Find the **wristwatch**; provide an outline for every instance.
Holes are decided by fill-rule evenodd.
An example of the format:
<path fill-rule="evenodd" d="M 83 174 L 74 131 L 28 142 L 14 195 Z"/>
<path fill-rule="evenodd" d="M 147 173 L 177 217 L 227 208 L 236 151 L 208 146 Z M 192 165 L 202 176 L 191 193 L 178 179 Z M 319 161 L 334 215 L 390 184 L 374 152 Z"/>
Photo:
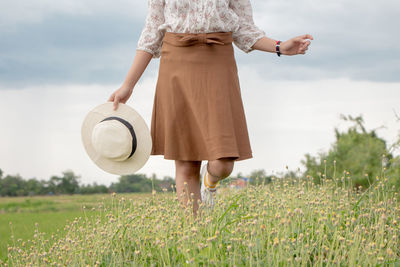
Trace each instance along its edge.
<path fill-rule="evenodd" d="M 276 43 L 275 50 L 278 56 L 280 57 L 281 54 L 280 49 L 280 45 L 281 41 L 276 41 Z"/>

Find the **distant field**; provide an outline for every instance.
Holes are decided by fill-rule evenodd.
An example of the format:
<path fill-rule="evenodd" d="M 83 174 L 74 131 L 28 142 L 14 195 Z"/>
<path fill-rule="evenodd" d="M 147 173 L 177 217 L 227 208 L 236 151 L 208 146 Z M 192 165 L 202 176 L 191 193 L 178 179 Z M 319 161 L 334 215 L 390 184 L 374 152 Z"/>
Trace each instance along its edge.
<path fill-rule="evenodd" d="M 111 199 L 109 194 L 96 194 L 94 195 L 78 195 L 46 196 L 24 197 L 12 197 L 0 198 L 0 259 L 4 260 L 7 256 L 7 244 L 11 244 L 11 236 L 13 232 L 15 238 L 25 240 L 32 239 L 36 228 L 34 223 L 38 223 L 37 228 L 39 232 L 45 232 L 45 238 L 49 238 L 53 234 L 64 235 L 64 226 L 69 222 L 80 217 L 85 218 L 85 216 L 90 217 L 101 212 L 97 210 L 91 210 L 98 208 L 100 204 L 111 205 Z M 147 194 L 125 194 L 130 198 L 141 198 Z"/>

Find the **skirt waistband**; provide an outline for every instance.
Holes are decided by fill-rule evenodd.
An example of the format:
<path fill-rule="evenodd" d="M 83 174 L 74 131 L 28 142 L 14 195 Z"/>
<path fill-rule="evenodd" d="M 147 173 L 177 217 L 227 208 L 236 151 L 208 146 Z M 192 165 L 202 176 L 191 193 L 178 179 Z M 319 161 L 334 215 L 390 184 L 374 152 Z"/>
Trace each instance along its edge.
<path fill-rule="evenodd" d="M 163 42 L 167 43 L 174 46 L 190 46 L 198 44 L 213 44 L 224 45 L 229 44 L 233 42 L 232 32 L 222 32 L 200 33 L 195 34 L 191 33 L 179 33 L 165 32 L 164 39 L 163 37 Z"/>

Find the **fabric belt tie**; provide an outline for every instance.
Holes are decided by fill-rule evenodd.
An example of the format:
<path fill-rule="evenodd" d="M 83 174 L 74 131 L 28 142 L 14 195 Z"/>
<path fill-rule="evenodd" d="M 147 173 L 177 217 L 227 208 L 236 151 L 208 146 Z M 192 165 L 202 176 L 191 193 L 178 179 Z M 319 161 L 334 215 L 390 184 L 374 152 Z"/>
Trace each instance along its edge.
<path fill-rule="evenodd" d="M 190 46 L 198 44 L 210 44 L 208 45 L 214 44 L 223 45 L 232 43 L 233 39 L 232 36 L 232 32 L 223 32 L 201 33 L 196 34 L 188 33 L 176 33 L 166 32 L 164 36 L 163 42 L 176 46 Z"/>

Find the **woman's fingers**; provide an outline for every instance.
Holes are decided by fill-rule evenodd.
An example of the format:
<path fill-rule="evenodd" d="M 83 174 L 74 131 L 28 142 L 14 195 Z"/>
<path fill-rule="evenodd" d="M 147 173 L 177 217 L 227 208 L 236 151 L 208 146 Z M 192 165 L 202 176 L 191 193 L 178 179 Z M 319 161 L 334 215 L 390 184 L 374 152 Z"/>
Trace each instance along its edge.
<path fill-rule="evenodd" d="M 308 46 L 312 43 L 311 42 L 307 40 L 303 40 L 301 45 L 300 46 L 299 51 L 301 54 L 305 54 L 305 51 L 308 50 Z M 312 36 L 305 35 L 302 37 L 311 37 L 312 39 Z"/>
<path fill-rule="evenodd" d="M 302 35 L 301 38 L 303 39 L 307 39 L 314 40 L 312 35 L 308 34 L 304 34 L 306 35 Z"/>
<path fill-rule="evenodd" d="M 299 54 L 305 54 L 305 53 L 308 48 L 307 47 L 303 47 L 299 49 Z"/>
<path fill-rule="evenodd" d="M 120 99 L 118 95 L 116 95 L 114 99 L 113 104 L 114 110 L 117 110 L 118 106 L 118 104 L 120 101 Z"/>
<path fill-rule="evenodd" d="M 113 107 L 115 111 L 118 108 L 119 96 L 114 92 L 110 97 L 108 100 L 109 102 L 113 102 Z"/>
<path fill-rule="evenodd" d="M 114 93 L 109 97 L 108 101 L 110 102 L 113 102 L 114 101 L 115 93 Z"/>
<path fill-rule="evenodd" d="M 113 107 L 115 111 L 118 107 L 118 103 L 120 102 L 123 102 L 123 99 L 121 97 L 120 89 L 117 90 L 112 94 L 108 100 L 109 102 L 113 102 Z"/>

